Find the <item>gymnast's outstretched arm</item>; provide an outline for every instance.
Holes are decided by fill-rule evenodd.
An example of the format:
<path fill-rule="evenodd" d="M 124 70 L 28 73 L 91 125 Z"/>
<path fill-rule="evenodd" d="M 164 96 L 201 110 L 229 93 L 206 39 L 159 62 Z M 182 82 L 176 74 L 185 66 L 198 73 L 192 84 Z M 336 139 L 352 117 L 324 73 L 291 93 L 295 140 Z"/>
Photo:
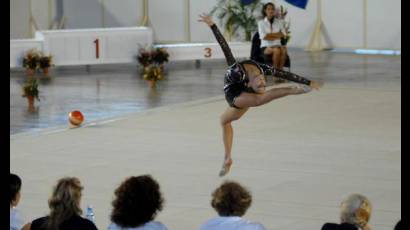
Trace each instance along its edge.
<path fill-rule="evenodd" d="M 198 21 L 204 22 L 209 25 L 214 34 L 216 39 L 221 47 L 222 50 L 225 56 L 228 66 L 230 66 L 237 62 L 236 61 L 234 57 L 228 44 L 216 25 L 212 20 L 211 17 L 204 14 L 202 14 L 201 16 L 200 14 L 200 19 Z"/>

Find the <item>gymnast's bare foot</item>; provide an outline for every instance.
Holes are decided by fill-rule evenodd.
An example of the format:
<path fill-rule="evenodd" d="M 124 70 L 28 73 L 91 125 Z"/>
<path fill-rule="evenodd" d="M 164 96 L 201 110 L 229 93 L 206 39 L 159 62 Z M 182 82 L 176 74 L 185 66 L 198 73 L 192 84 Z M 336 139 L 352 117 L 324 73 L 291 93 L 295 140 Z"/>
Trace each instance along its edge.
<path fill-rule="evenodd" d="M 220 177 L 222 177 L 229 173 L 230 169 L 232 165 L 232 159 L 230 158 L 226 158 L 224 161 L 223 166 L 222 164 L 222 168 L 219 174 Z"/>
<path fill-rule="evenodd" d="M 316 90 L 319 90 L 322 86 L 323 88 L 324 83 L 323 81 L 311 81 L 310 86 L 312 88 Z"/>

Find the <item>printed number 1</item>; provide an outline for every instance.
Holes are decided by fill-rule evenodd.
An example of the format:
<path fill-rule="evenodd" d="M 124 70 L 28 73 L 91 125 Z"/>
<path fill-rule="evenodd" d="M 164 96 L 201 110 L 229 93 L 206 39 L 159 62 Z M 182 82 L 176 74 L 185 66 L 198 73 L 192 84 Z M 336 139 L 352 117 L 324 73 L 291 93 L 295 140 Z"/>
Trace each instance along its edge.
<path fill-rule="evenodd" d="M 100 58 L 99 57 L 99 39 L 95 39 L 97 40 L 94 40 L 96 51 L 96 59 Z"/>

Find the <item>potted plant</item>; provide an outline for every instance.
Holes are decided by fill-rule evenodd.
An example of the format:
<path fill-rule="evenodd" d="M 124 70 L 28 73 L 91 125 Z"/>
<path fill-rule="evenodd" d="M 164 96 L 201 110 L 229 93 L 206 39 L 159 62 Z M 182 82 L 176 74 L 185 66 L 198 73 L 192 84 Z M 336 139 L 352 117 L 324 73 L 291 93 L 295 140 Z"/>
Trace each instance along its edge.
<path fill-rule="evenodd" d="M 144 73 L 143 78 L 148 81 L 149 84 L 151 88 L 154 88 L 156 86 L 156 82 L 163 79 L 162 71 L 161 71 L 159 66 L 154 65 L 150 65 L 152 66 L 149 66 L 148 70 Z"/>
<path fill-rule="evenodd" d="M 138 61 L 144 68 L 144 72 L 148 71 L 148 67 L 153 63 L 153 59 L 151 49 L 145 48 L 141 48 L 139 49 L 139 53 L 136 57 Z"/>
<path fill-rule="evenodd" d="M 291 37 L 290 25 L 290 21 L 286 21 L 285 19 L 288 12 L 286 11 L 288 10 L 283 8 L 285 7 L 281 6 L 280 5 L 280 9 L 278 13 L 277 14 L 277 19 L 278 17 L 281 21 L 282 20 L 284 31 L 281 31 L 285 36 L 281 38 L 280 43 L 281 41 L 281 45 L 286 46 L 289 41 Z"/>
<path fill-rule="evenodd" d="M 27 98 L 28 100 L 29 109 L 33 109 L 34 107 L 34 99 L 36 99 L 39 101 L 40 101 L 39 96 L 38 84 L 36 79 L 30 79 L 23 87 L 23 92 L 22 96 Z"/>
<path fill-rule="evenodd" d="M 52 56 L 50 55 L 48 56 L 41 56 L 39 59 L 39 67 L 42 69 L 45 76 L 48 76 L 49 68 L 51 66 L 52 62 Z"/>
<path fill-rule="evenodd" d="M 23 67 L 26 68 L 26 74 L 29 76 L 35 75 L 34 74 L 38 67 L 38 63 L 40 56 L 39 52 L 34 49 L 30 49 L 26 54 L 23 59 Z"/>
<path fill-rule="evenodd" d="M 169 54 L 165 48 L 156 48 L 151 54 L 153 62 L 159 65 L 161 71 L 163 72 L 164 64 L 164 63 L 169 61 Z"/>
<path fill-rule="evenodd" d="M 263 4 L 260 0 L 249 1 L 239 0 L 218 0 L 217 5 L 211 10 L 210 14 L 212 15 L 216 13 L 218 19 L 220 19 L 222 24 L 224 24 L 224 29 L 230 36 L 234 35 L 238 35 L 238 29 L 240 28 L 244 30 L 245 34 L 245 40 L 250 41 L 253 32 L 257 30 L 257 21 L 258 15 L 261 11 Z"/>

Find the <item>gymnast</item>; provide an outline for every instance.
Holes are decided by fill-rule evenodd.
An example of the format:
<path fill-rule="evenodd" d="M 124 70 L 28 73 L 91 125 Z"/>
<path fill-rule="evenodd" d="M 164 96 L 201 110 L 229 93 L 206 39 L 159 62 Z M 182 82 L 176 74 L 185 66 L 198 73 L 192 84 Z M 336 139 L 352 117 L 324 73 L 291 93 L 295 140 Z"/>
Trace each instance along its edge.
<path fill-rule="evenodd" d="M 310 92 L 312 88 L 317 90 L 324 84 L 307 79 L 292 73 L 277 69 L 269 65 L 264 64 L 249 60 L 237 62 L 233 56 L 228 44 L 210 16 L 202 13 L 198 21 L 206 23 L 212 30 L 225 56 L 228 66 L 224 79 L 224 89 L 225 97 L 229 105 L 227 109 L 221 116 L 220 120 L 223 131 L 223 139 L 225 151 L 225 155 L 222 167 L 218 176 L 225 176 L 230 170 L 232 163 L 231 151 L 233 140 L 233 130 L 231 122 L 240 119 L 247 111 L 251 107 L 257 107 L 284 96 L 301 94 Z M 286 87 L 276 88 L 265 90 L 265 75 L 269 75 L 301 84 Z"/>

